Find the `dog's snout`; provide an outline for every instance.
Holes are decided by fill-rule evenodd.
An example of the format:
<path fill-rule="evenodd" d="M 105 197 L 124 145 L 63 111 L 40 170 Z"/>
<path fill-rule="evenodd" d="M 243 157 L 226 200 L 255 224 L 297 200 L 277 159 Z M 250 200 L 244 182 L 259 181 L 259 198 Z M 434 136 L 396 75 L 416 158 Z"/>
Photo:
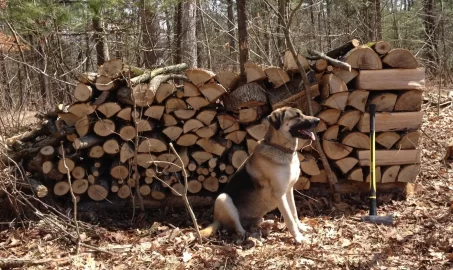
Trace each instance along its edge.
<path fill-rule="evenodd" d="M 312 127 L 316 127 L 319 123 L 320 121 L 320 119 L 316 117 L 312 117 L 310 122 L 312 123 Z"/>

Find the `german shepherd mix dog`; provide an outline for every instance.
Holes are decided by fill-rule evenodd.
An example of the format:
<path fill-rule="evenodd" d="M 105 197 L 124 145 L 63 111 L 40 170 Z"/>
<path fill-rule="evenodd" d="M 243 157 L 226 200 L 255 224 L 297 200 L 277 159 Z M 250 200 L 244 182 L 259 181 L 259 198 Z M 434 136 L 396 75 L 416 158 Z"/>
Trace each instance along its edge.
<path fill-rule="evenodd" d="M 303 226 L 299 220 L 294 200 L 293 187 L 300 175 L 300 165 L 297 153 L 298 138 L 316 140 L 312 129 L 316 127 L 320 121 L 317 117 L 305 116 L 298 108 L 284 107 L 275 110 L 268 117 L 270 125 L 264 139 L 259 142 L 253 153 L 241 166 L 236 173 L 230 180 L 224 190 L 216 199 L 214 209 L 214 222 L 201 232 L 203 237 L 207 237 L 215 233 L 221 225 L 228 229 L 233 229 L 244 238 L 245 234 L 244 227 L 248 228 L 260 225 L 266 213 L 278 208 L 283 216 L 287 227 L 297 243 L 301 242 L 304 238 L 301 233 Z"/>

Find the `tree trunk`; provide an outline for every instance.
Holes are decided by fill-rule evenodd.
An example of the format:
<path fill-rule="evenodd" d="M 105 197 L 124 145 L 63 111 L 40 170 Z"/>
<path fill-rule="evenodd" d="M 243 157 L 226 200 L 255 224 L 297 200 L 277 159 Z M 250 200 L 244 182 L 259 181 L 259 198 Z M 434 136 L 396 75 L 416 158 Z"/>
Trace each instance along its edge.
<path fill-rule="evenodd" d="M 158 41 L 159 33 L 159 21 L 156 13 L 155 12 L 156 7 L 147 1 L 143 0 L 142 3 L 142 8 L 141 13 L 142 19 L 141 32 L 142 30 L 143 41 L 142 45 L 144 48 L 144 67 L 149 68 L 156 64 L 157 60 L 157 56 L 154 50 Z"/>
<path fill-rule="evenodd" d="M 182 29 L 182 41 L 181 45 L 182 57 L 182 62 L 186 63 L 190 67 L 197 67 L 197 47 L 196 24 L 196 0 L 185 0 L 182 5 L 181 23 Z"/>
<path fill-rule="evenodd" d="M 436 57 L 437 47 L 435 35 L 436 25 L 436 17 L 434 14 L 434 0 L 423 0 L 423 15 L 422 15 L 424 27 L 425 41 L 426 46 L 425 47 L 425 53 L 426 57 L 425 57 L 428 62 L 426 67 L 428 72 L 434 73 L 436 67 L 437 61 Z"/>
<path fill-rule="evenodd" d="M 181 53 L 182 23 L 181 24 L 182 8 L 182 2 L 177 2 L 179 3 L 175 6 L 174 23 L 175 26 L 174 31 L 174 38 L 175 42 L 174 47 L 174 55 L 173 53 L 174 58 L 173 60 L 175 64 L 180 63 L 182 62 Z"/>
<path fill-rule="evenodd" d="M 241 76 L 245 78 L 245 64 L 248 60 L 249 56 L 249 51 L 248 36 L 247 25 L 246 2 L 245 0 L 237 0 L 237 5 L 238 27 L 239 49 L 239 58 L 240 70 Z"/>
<path fill-rule="evenodd" d="M 381 0 L 375 0 L 375 19 L 374 26 L 375 31 L 374 36 L 376 41 L 378 41 L 382 39 L 382 27 L 381 8 Z"/>
<path fill-rule="evenodd" d="M 277 44 L 278 54 L 281 59 L 281 54 L 286 50 L 285 41 L 285 37 L 283 31 L 284 23 L 283 19 L 287 18 L 286 17 L 286 0 L 278 0 L 278 10 L 281 16 L 280 18 L 280 15 L 278 19 Z"/>
<path fill-rule="evenodd" d="M 103 26 L 103 22 L 100 16 L 100 12 L 98 9 L 92 19 L 93 28 L 95 32 L 94 36 L 94 40 L 96 44 L 96 50 L 97 62 L 98 66 L 103 64 L 105 61 L 109 60 L 109 50 L 107 42 L 107 36 L 105 35 Z"/>

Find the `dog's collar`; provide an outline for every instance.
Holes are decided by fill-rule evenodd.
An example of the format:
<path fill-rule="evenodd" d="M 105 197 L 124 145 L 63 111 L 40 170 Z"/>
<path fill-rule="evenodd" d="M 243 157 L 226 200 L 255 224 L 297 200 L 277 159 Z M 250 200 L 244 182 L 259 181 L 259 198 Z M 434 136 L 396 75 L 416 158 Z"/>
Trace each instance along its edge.
<path fill-rule="evenodd" d="M 290 154 L 295 154 L 296 152 L 296 150 L 289 149 L 284 147 L 283 146 L 272 143 L 265 139 L 264 142 L 270 146 L 271 146 L 285 153 Z"/>

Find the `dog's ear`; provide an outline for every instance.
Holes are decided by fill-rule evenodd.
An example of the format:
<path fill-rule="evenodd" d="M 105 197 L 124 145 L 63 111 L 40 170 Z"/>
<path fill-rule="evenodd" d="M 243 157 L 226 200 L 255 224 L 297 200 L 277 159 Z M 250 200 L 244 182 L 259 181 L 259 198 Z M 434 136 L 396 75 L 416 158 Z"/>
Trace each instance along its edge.
<path fill-rule="evenodd" d="M 277 130 L 280 128 L 284 120 L 286 110 L 276 110 L 272 112 L 267 118 L 270 124 Z"/>

